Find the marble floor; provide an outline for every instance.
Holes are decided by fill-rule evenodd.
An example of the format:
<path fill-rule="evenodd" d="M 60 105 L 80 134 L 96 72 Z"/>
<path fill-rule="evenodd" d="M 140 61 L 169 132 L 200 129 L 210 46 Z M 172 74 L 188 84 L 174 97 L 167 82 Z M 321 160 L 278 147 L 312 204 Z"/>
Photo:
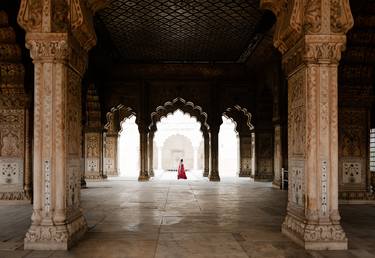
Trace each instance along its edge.
<path fill-rule="evenodd" d="M 343 226 L 349 238 L 349 251 L 304 251 L 280 233 L 280 226 L 285 214 L 286 192 L 275 189 L 268 183 L 255 183 L 247 179 L 225 179 L 220 182 L 209 182 L 205 179 L 184 181 L 170 180 L 155 180 L 140 183 L 136 181 L 124 180 L 110 180 L 103 182 L 88 182 L 88 188 L 82 190 L 82 205 L 90 229 L 81 242 L 69 251 L 35 251 L 23 250 L 22 239 L 30 223 L 31 205 L 0 205 L 0 257 L 82 257 L 93 258 L 136 257 L 145 258 L 149 257 L 162 258 L 226 257 L 231 258 L 254 257 L 264 258 L 271 257 L 356 257 L 360 258 L 375 257 L 375 205 L 344 205 L 340 207 L 343 219 Z"/>

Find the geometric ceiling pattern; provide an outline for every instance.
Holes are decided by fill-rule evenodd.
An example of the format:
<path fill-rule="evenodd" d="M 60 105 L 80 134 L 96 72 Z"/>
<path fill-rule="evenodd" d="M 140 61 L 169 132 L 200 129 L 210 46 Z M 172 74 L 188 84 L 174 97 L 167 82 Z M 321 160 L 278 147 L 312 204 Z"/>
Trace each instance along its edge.
<path fill-rule="evenodd" d="M 232 62 L 237 60 L 246 49 L 252 40 L 255 28 L 263 13 L 259 9 L 259 0 L 126 0 L 112 0 L 108 7 L 98 13 L 99 19 L 104 23 L 113 43 L 125 61 L 134 62 L 196 62 L 203 61 Z"/>

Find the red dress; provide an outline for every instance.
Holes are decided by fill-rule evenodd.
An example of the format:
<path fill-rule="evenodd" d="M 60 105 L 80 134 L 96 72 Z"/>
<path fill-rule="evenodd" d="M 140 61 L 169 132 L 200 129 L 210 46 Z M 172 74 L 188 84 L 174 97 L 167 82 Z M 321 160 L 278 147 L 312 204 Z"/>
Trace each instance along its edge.
<path fill-rule="evenodd" d="M 185 172 L 184 165 L 182 164 L 180 164 L 178 168 L 178 179 L 187 179 Z"/>

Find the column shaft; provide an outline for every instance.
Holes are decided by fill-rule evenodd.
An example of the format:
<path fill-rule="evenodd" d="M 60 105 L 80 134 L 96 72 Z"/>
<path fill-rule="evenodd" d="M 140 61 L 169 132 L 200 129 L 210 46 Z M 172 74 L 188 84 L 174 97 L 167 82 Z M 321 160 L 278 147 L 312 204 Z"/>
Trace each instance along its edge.
<path fill-rule="evenodd" d="M 218 140 L 219 126 L 216 127 L 218 128 L 211 128 L 210 133 L 210 145 L 211 169 L 209 176 L 209 180 L 212 181 L 220 181 L 219 171 L 218 166 Z"/>
<path fill-rule="evenodd" d="M 209 137 L 208 133 L 206 136 L 204 133 L 204 168 L 203 175 L 204 177 L 208 177 L 209 173 L 210 154 L 210 148 Z"/>
<path fill-rule="evenodd" d="M 148 136 L 147 131 L 143 129 L 143 131 L 141 126 L 139 126 L 140 140 L 140 173 L 138 179 L 140 181 L 147 181 L 149 180 L 148 165 L 148 140 L 147 142 Z"/>

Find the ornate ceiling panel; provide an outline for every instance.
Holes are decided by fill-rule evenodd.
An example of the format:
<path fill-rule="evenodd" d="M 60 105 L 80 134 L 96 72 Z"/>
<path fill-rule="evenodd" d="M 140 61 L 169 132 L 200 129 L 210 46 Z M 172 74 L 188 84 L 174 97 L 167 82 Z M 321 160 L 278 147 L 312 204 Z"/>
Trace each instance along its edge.
<path fill-rule="evenodd" d="M 130 61 L 150 62 L 167 61 L 173 62 L 212 61 L 232 62 L 237 60 L 246 49 L 254 36 L 255 28 L 262 15 L 259 9 L 259 0 L 113 0 L 110 5 L 99 13 L 99 17 L 105 25 L 115 46 L 125 60 Z"/>

